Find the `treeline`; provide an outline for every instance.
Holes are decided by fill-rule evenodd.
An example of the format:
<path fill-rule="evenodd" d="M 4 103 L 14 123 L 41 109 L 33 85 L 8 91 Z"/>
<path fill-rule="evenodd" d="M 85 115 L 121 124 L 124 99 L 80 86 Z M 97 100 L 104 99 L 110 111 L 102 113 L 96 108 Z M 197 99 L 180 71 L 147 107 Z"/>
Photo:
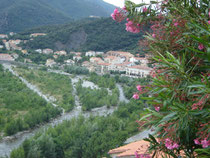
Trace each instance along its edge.
<path fill-rule="evenodd" d="M 66 66 L 64 67 L 64 71 L 71 74 L 84 75 L 85 75 L 89 74 L 89 70 L 87 68 L 79 66 L 73 65 L 71 66 Z"/>
<path fill-rule="evenodd" d="M 28 80 L 30 82 L 38 86 L 39 88 L 43 93 L 53 97 L 54 99 L 54 103 L 55 103 L 63 108 L 67 111 L 68 111 L 72 110 L 75 104 L 74 96 L 72 94 L 73 89 L 71 81 L 71 79 L 67 76 L 55 73 L 49 72 L 45 71 L 47 70 L 43 70 L 33 69 L 33 70 L 25 68 L 26 69 L 20 68 L 16 68 L 15 70 L 22 76 Z"/>
<path fill-rule="evenodd" d="M 100 87 L 105 88 L 114 89 L 116 87 L 116 83 L 115 78 L 112 77 L 108 74 L 104 74 L 106 75 L 101 76 L 95 73 L 91 73 L 89 78 L 88 79 L 92 82 L 96 84 Z"/>
<path fill-rule="evenodd" d="M 121 104 L 118 109 L 113 115 L 106 117 L 90 117 L 88 120 L 82 117 L 65 122 L 59 125 L 54 128 L 51 128 L 46 131 L 42 131 L 34 137 L 30 139 L 25 141 L 18 149 L 13 150 L 11 154 L 11 158 L 39 158 L 43 157 L 48 158 L 90 158 L 109 157 L 108 152 L 109 150 L 117 147 L 123 145 L 123 142 L 130 136 L 138 132 L 137 123 L 134 121 L 139 117 L 139 113 L 142 111 L 142 107 L 132 102 L 128 104 Z"/>
<path fill-rule="evenodd" d="M 4 132 L 5 135 L 12 135 L 20 131 L 25 130 L 30 128 L 34 128 L 37 124 L 39 124 L 43 122 L 48 122 L 50 119 L 55 117 L 61 113 L 61 110 L 52 106 L 52 105 L 46 102 L 45 100 L 29 89 L 22 83 L 22 81 L 15 77 L 9 72 L 3 70 L 2 65 L 0 65 L 0 121 L 0 132 Z"/>
<path fill-rule="evenodd" d="M 92 109 L 93 108 L 105 106 L 111 107 L 109 106 L 117 106 L 118 104 L 118 99 L 119 93 L 117 88 L 112 90 L 112 94 L 110 95 L 107 89 L 103 88 L 99 89 L 94 89 L 82 87 L 82 81 L 79 81 L 76 86 L 77 93 L 79 97 L 80 101 L 82 105 L 82 109 L 87 111 Z"/>

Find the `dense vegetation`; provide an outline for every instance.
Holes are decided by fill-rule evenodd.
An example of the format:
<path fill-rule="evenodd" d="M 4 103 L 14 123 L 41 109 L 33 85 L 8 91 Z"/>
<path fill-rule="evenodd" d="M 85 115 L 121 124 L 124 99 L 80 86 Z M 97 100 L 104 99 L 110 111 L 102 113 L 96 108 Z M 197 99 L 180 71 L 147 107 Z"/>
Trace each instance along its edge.
<path fill-rule="evenodd" d="M 44 122 L 46 122 L 60 114 L 61 111 L 49 104 L 43 99 L 35 93 L 29 89 L 17 78 L 7 71 L 4 71 L 1 65 L 0 66 L 0 121 L 0 132 L 4 132 L 6 136 L 7 135 L 11 135 L 16 133 L 19 131 L 25 130 L 30 128 L 34 128 L 37 124 Z"/>
<path fill-rule="evenodd" d="M 65 66 L 64 69 L 65 72 L 72 74 L 85 75 L 89 74 L 89 70 L 87 68 L 79 66 L 73 65 L 75 66 L 71 65 L 73 66 Z"/>
<path fill-rule="evenodd" d="M 90 158 L 109 157 L 107 153 L 110 149 L 116 148 L 118 146 L 122 145 L 125 140 L 130 136 L 138 132 L 138 129 L 135 121 L 142 109 L 142 107 L 133 102 L 126 105 L 121 103 L 118 110 L 112 115 L 107 117 L 91 117 L 85 120 L 83 117 L 69 121 L 63 123 L 54 128 L 50 128 L 45 132 L 41 132 L 35 136 L 35 137 L 25 141 L 22 146 L 17 149 L 13 150 L 11 154 L 11 158 L 28 158 L 26 157 L 35 158 L 39 157 L 52 158 L 72 158 L 70 157 L 79 158 Z"/>
<path fill-rule="evenodd" d="M 80 101 L 82 105 L 82 109 L 85 110 L 91 110 L 93 108 L 105 106 L 105 105 L 109 107 L 112 106 L 117 106 L 118 104 L 118 99 L 119 93 L 117 88 L 116 88 L 112 90 L 112 94 L 110 95 L 107 89 L 103 88 L 99 89 L 94 89 L 82 87 L 82 81 L 79 81 L 76 86 L 78 96 L 79 96 Z"/>
<path fill-rule="evenodd" d="M 114 7 L 111 5 L 101 0 L 93 0 L 89 1 L 83 0 L 29 0 L 31 1 L 25 0 L 0 0 L 0 5 L 1 3 L 0 10 L 0 33 L 11 32 L 17 32 L 22 31 L 26 29 L 44 25 L 55 24 L 63 24 L 71 21 L 76 18 L 90 17 L 90 15 L 101 16 L 109 16 Z"/>
<path fill-rule="evenodd" d="M 22 46 L 28 49 L 39 49 L 50 48 L 56 50 L 67 49 L 65 50 L 86 51 L 92 50 L 97 51 L 103 51 L 105 52 L 111 50 L 120 50 L 131 51 L 141 53 L 143 50 L 139 51 L 138 46 L 138 40 L 142 38 L 142 34 L 134 34 L 127 32 L 124 27 L 124 23 L 118 24 L 109 18 L 103 18 L 99 19 L 86 19 L 66 25 L 48 26 L 30 30 L 24 32 L 20 35 L 25 35 L 36 32 L 42 32 L 47 33 L 47 36 L 38 37 Z"/>
<path fill-rule="evenodd" d="M 72 94 L 73 88 L 71 83 L 71 79 L 67 76 L 59 74 L 47 72 L 48 71 L 33 69 L 27 69 L 17 68 L 16 71 L 22 76 L 26 79 L 33 84 L 38 86 L 43 93 L 53 97 L 55 98 L 55 103 L 63 108 L 67 111 L 68 111 L 72 110 L 75 104 L 74 97 Z"/>
<path fill-rule="evenodd" d="M 139 85 L 145 86 L 149 84 L 149 81 L 151 81 L 151 78 L 147 77 L 149 78 L 136 78 L 138 79 L 126 77 L 121 77 L 115 76 L 116 81 L 122 85 L 123 87 L 124 93 L 126 98 L 131 99 L 133 95 L 133 92 L 137 91 L 136 90 L 136 86 Z"/>
<path fill-rule="evenodd" d="M 98 85 L 99 87 L 112 89 L 116 88 L 116 84 L 115 79 L 116 78 L 112 77 L 108 74 L 101 76 L 100 76 L 95 73 L 91 73 L 89 78 L 88 79 L 92 82 Z"/>

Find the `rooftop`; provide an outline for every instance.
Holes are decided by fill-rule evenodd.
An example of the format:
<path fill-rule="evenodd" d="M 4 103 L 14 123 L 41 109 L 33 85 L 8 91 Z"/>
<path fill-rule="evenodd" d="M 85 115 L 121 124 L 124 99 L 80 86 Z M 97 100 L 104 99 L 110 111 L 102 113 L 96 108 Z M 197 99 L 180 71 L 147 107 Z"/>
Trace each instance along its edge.
<path fill-rule="evenodd" d="M 116 158 L 131 157 L 135 157 L 136 154 L 140 155 L 138 156 L 143 155 L 152 157 L 153 153 L 149 153 L 148 148 L 150 144 L 149 142 L 142 140 L 139 141 L 137 141 L 120 147 L 110 150 L 108 153 L 112 155 L 112 154 L 116 155 Z M 164 153 L 157 153 L 159 154 L 154 157 L 156 158 L 162 158 L 162 154 Z"/>

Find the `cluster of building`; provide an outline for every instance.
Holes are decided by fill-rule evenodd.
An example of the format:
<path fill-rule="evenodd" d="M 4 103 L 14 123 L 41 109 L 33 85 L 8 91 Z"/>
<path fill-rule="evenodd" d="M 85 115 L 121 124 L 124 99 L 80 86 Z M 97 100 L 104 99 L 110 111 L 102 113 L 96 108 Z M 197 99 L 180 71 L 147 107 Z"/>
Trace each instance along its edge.
<path fill-rule="evenodd" d="M 101 57 L 92 57 L 91 56 L 90 61 L 86 61 L 82 63 L 82 66 L 87 68 L 90 72 L 97 72 L 102 74 L 111 72 L 118 72 L 125 75 L 125 76 L 139 78 L 145 77 L 149 75 L 152 69 L 146 65 L 149 63 L 148 58 L 148 56 L 144 57 L 134 57 L 134 55 L 128 52 L 116 51 L 110 51 L 105 54 L 102 55 L 102 59 Z"/>
<path fill-rule="evenodd" d="M 27 40 L 22 40 L 18 39 L 14 40 L 8 40 L 9 36 L 11 36 L 15 35 L 16 34 L 12 32 L 8 34 L 10 35 L 8 36 L 7 34 L 0 34 L 0 38 L 2 41 L 4 45 L 0 45 L 0 49 L 4 48 L 5 46 L 6 50 L 18 50 L 22 51 L 22 48 L 19 46 L 18 46 L 21 42 L 25 43 L 29 41 Z M 29 40 L 33 40 L 33 37 L 41 36 L 45 36 L 47 34 L 43 33 L 34 33 L 30 35 L 31 39 Z M 25 50 L 24 50 L 23 53 L 27 51 Z"/>
<path fill-rule="evenodd" d="M 78 52 L 71 52 L 69 53 L 73 55 L 73 59 L 68 59 L 63 62 L 68 65 L 73 65 L 80 60 L 82 60 L 83 56 L 89 57 L 91 59 L 82 63 L 82 66 L 87 68 L 90 72 L 94 72 L 102 74 L 113 72 L 116 72 L 125 76 L 138 78 L 145 77 L 149 75 L 151 70 L 152 70 L 148 65 L 148 56 L 142 57 L 136 57 L 132 54 L 128 52 L 116 51 L 108 51 L 107 53 L 101 52 L 91 51 L 89 51 L 84 53 Z M 4 34 L 0 34 L 0 39 L 3 41 L 1 42 L 5 45 L 0 45 L 0 49 L 5 47 L 7 51 L 8 50 L 18 50 L 20 51 L 24 54 L 28 54 L 28 50 L 24 50 L 18 45 L 22 42 L 26 43 L 28 41 L 26 40 L 19 40 L 21 39 L 14 40 L 10 40 L 8 39 L 8 35 Z M 64 50 L 58 51 L 51 50 L 53 49 L 45 48 L 47 49 L 38 49 L 34 51 L 41 54 L 53 55 L 51 56 L 53 56 L 52 60 L 51 58 L 47 59 L 45 65 L 51 67 L 56 65 L 58 64 L 54 61 L 59 57 L 57 56 L 67 56 L 68 53 Z M 0 54 L 0 60 L 13 60 L 17 58 L 19 56 L 16 54 L 12 55 L 6 54 Z M 34 33 L 30 35 L 31 39 L 29 40 L 33 40 L 34 37 L 40 36 L 44 36 L 47 34 L 43 33 Z M 29 60 L 26 59 L 26 62 L 32 62 L 29 58 Z"/>

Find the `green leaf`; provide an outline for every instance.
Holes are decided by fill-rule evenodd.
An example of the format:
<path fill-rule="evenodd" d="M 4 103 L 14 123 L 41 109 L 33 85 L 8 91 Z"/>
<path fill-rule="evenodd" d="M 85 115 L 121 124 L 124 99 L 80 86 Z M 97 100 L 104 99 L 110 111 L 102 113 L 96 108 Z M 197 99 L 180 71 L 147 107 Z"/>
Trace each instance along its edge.
<path fill-rule="evenodd" d="M 164 117 L 160 122 L 161 124 L 163 122 L 168 121 L 174 117 L 176 114 L 177 116 L 177 112 L 173 112 L 169 114 Z"/>
<path fill-rule="evenodd" d="M 148 114 L 144 116 L 138 121 L 140 121 L 144 120 L 144 119 L 149 117 L 153 115 L 152 114 Z"/>

